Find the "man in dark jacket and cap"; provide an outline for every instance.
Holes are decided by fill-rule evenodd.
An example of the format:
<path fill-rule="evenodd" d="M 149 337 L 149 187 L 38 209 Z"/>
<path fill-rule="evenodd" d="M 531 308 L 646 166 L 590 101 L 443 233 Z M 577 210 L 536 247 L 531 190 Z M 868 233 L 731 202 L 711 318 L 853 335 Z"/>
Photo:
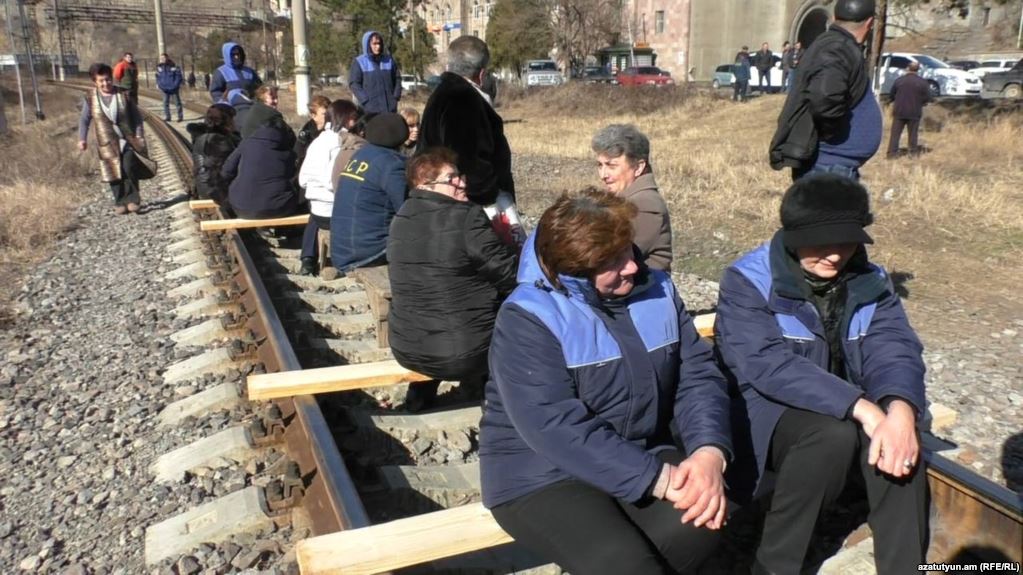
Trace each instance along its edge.
<path fill-rule="evenodd" d="M 340 173 L 331 216 L 331 261 L 342 276 L 357 268 L 387 264 L 386 247 L 390 223 L 405 200 L 406 193 L 405 166 L 406 159 L 398 149 L 408 139 L 408 128 L 403 118 L 397 113 L 385 113 L 374 116 L 365 126 L 365 138 L 368 143 L 354 153 Z"/>
<path fill-rule="evenodd" d="M 349 73 L 349 87 L 361 107 L 369 114 L 396 112 L 402 93 L 398 64 L 385 49 L 382 35 L 375 31 L 367 31 L 362 37 L 362 53 L 353 60 Z"/>
<path fill-rule="evenodd" d="M 296 171 L 294 147 L 295 135 L 278 111 L 260 102 L 254 102 L 242 128 L 242 141 L 224 163 L 220 173 L 224 182 L 230 182 L 228 196 L 229 202 L 239 217 L 249 219 L 263 219 L 283 217 L 295 214 L 299 209 L 299 197 L 293 183 Z"/>
<path fill-rule="evenodd" d="M 909 150 L 911 154 L 919 152 L 918 139 L 918 132 L 924 106 L 929 102 L 931 97 L 930 84 L 919 75 L 920 63 L 910 62 L 905 74 L 896 79 L 891 89 L 891 96 L 893 100 L 892 122 L 887 157 L 892 158 L 898 154 L 901 135 L 904 127 L 908 127 Z"/>
<path fill-rule="evenodd" d="M 240 89 L 251 95 L 262 82 L 256 72 L 251 68 L 245 65 L 246 57 L 244 49 L 237 43 L 229 41 L 222 44 L 222 55 L 224 64 L 215 70 L 209 83 L 209 90 L 211 98 L 214 103 L 224 101 L 227 95 L 231 90 Z"/>
<path fill-rule="evenodd" d="M 164 117 L 166 122 L 171 122 L 170 105 L 171 97 L 176 98 L 177 114 L 177 118 L 179 122 L 183 121 L 183 107 L 179 91 L 183 80 L 181 69 L 165 53 L 160 55 L 160 64 L 157 65 L 156 74 L 156 80 L 158 88 L 164 93 L 163 103 Z"/>
<path fill-rule="evenodd" d="M 834 21 L 826 32 L 817 37 L 801 58 L 797 74 L 778 120 L 778 126 L 769 148 L 770 166 L 776 170 L 791 167 L 794 180 L 811 172 L 832 172 L 859 180 L 859 170 L 878 150 L 883 135 L 882 116 L 879 104 L 870 89 L 870 79 L 862 48 L 874 22 L 875 0 L 837 0 L 834 9 Z"/>
<path fill-rule="evenodd" d="M 851 473 L 860 475 L 866 488 L 878 575 L 911 573 L 924 561 L 928 534 L 927 478 L 917 428 L 926 410 L 922 348 L 885 270 L 868 260 L 865 244 L 874 243 L 863 228 L 872 222 L 866 189 L 853 180 L 834 174 L 816 174 L 796 181 L 781 199 L 781 228 L 769 242 L 740 258 L 726 270 L 721 281 L 714 340 L 742 395 L 733 401 L 732 430 L 736 464 L 729 467 L 729 484 L 736 499 L 764 495 L 774 486 L 753 573 L 799 573 L 821 511 L 837 499 Z"/>

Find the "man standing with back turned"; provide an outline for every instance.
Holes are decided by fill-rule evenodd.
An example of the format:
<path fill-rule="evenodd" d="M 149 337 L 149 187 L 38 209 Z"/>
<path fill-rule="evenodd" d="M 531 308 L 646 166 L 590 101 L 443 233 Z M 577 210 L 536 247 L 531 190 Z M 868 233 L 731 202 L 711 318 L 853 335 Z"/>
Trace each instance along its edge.
<path fill-rule="evenodd" d="M 466 193 L 470 201 L 482 205 L 500 237 L 507 243 L 521 243 L 524 238 L 516 210 L 510 148 L 503 132 L 503 121 L 494 109 L 490 96 L 480 88 L 487 73 L 490 55 L 486 42 L 472 36 L 462 36 L 451 42 L 448 48 L 447 72 L 441 74 L 441 82 L 428 101 L 421 120 L 418 150 L 442 146 L 452 149 L 457 155 L 457 163 L 467 182 Z"/>
<path fill-rule="evenodd" d="M 915 154 L 919 152 L 918 133 L 923 108 L 930 100 L 930 86 L 928 82 L 919 76 L 919 63 L 911 62 L 908 67 L 906 73 L 895 81 L 891 89 L 891 96 L 893 100 L 892 123 L 887 158 L 895 158 L 899 151 L 899 144 L 903 128 L 908 126 L 909 154 Z"/>
<path fill-rule="evenodd" d="M 797 74 L 778 120 L 778 126 L 770 146 L 770 163 L 773 169 L 792 168 L 793 180 L 798 179 L 811 172 L 833 172 L 858 180 L 859 170 L 879 149 L 883 133 L 881 109 L 870 89 L 870 76 L 866 66 L 862 48 L 874 22 L 875 0 L 837 0 L 834 9 L 834 23 L 807 48 L 800 61 Z"/>

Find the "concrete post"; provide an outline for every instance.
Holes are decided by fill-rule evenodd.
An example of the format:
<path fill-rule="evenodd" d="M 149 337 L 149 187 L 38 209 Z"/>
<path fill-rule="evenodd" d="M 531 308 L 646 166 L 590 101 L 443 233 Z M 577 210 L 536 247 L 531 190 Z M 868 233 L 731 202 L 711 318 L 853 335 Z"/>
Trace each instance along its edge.
<path fill-rule="evenodd" d="M 19 15 L 21 20 L 23 37 L 25 45 L 26 52 L 28 59 L 30 76 L 36 108 L 35 115 L 38 120 L 45 120 L 45 114 L 43 113 L 36 74 L 34 65 L 34 61 L 28 24 L 25 14 L 23 0 L 18 0 Z M 12 44 L 12 50 L 15 45 Z"/>
<path fill-rule="evenodd" d="M 166 53 L 163 29 L 162 0 L 154 0 L 154 14 L 156 26 L 157 41 L 158 55 Z"/>
<path fill-rule="evenodd" d="M 65 64 L 64 43 L 63 30 L 61 24 L 59 5 L 58 0 L 53 0 L 55 21 L 57 25 L 58 39 L 58 45 L 59 57 L 58 61 L 59 67 L 59 78 L 55 78 L 63 82 L 65 79 Z"/>
<path fill-rule="evenodd" d="M 10 8 L 10 2 L 13 0 L 5 0 L 4 4 L 5 8 L 5 19 L 9 42 L 15 60 L 14 64 L 18 90 L 21 115 L 21 125 L 27 124 L 26 110 L 20 65 L 17 58 L 17 52 L 14 37 L 12 20 Z"/>
<path fill-rule="evenodd" d="M 307 43 L 306 22 L 305 0 L 292 0 L 292 17 L 294 44 L 296 111 L 299 116 L 307 116 L 310 97 L 310 80 L 309 51 Z"/>

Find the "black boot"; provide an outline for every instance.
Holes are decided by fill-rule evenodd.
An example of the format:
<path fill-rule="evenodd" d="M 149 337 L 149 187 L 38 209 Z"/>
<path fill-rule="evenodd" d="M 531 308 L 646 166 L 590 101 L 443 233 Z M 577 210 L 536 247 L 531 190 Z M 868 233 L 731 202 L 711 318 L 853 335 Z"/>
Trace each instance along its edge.
<path fill-rule="evenodd" d="M 311 257 L 301 257 L 301 267 L 299 271 L 299 275 L 312 276 L 317 275 L 316 262 L 315 258 Z"/>
<path fill-rule="evenodd" d="M 405 410 L 411 413 L 416 413 L 435 406 L 440 380 L 429 380 L 427 381 L 410 384 L 408 388 L 404 404 Z"/>

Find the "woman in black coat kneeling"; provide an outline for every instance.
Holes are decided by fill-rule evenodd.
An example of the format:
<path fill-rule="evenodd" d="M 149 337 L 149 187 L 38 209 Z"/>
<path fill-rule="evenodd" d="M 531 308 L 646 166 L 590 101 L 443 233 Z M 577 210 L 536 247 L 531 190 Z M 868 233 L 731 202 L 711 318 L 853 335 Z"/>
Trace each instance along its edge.
<path fill-rule="evenodd" d="M 406 172 L 411 192 L 391 223 L 387 247 L 392 297 L 389 320 L 390 344 L 396 360 L 404 367 L 432 377 L 437 381 L 413 384 L 406 399 L 406 408 L 413 411 L 429 406 L 435 397 L 440 380 L 470 382 L 482 386 L 487 374 L 487 357 L 496 314 L 501 302 L 516 286 L 517 252 L 499 239 L 480 205 L 468 201 L 464 176 L 458 172 L 456 155 L 448 149 L 436 147 L 410 159 Z"/>

